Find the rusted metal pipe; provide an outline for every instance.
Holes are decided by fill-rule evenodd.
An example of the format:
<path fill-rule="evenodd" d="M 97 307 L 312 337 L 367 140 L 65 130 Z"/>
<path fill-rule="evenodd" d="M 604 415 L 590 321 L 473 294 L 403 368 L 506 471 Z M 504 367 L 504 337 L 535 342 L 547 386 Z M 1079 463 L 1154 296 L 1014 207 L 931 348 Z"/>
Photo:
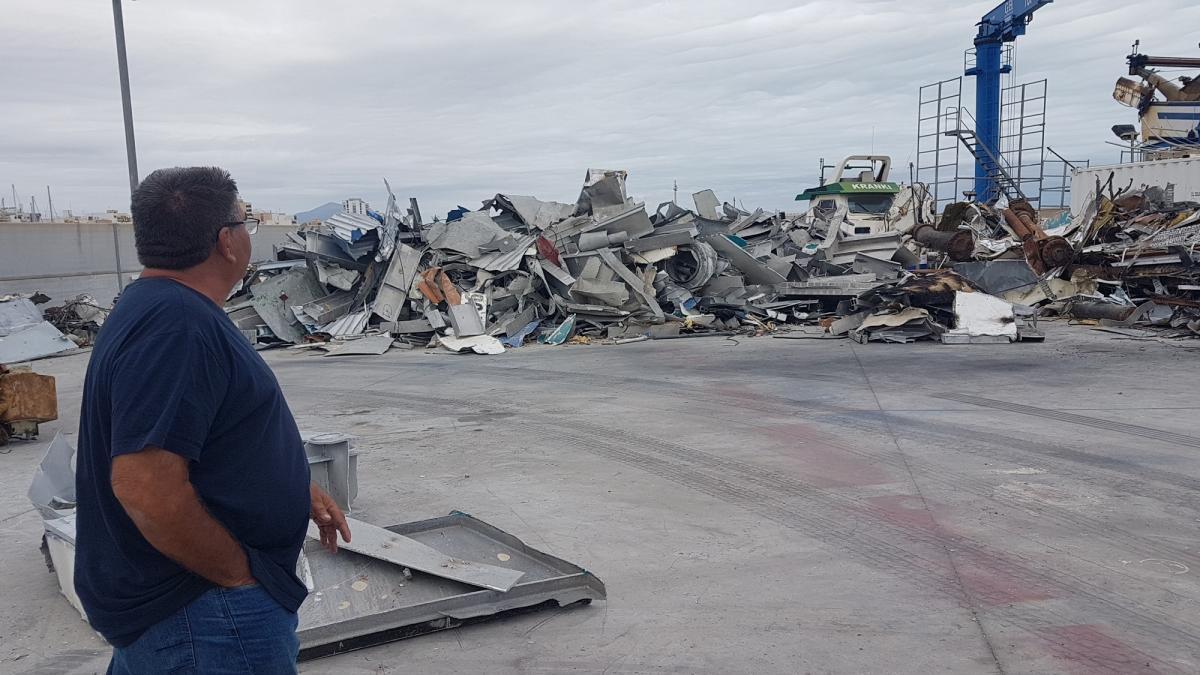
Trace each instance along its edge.
<path fill-rule="evenodd" d="M 940 231 L 929 225 L 922 225 L 913 231 L 912 235 L 915 241 L 929 248 L 947 253 L 951 259 L 959 262 L 972 260 L 975 248 L 975 239 L 973 234 L 970 230 Z"/>
<path fill-rule="evenodd" d="M 1070 263 L 1074 256 L 1074 251 L 1072 246 L 1065 238 L 1057 237 L 1046 237 L 1038 242 L 1040 256 L 1045 266 L 1049 269 L 1065 266 Z"/>
<path fill-rule="evenodd" d="M 1002 214 L 1010 229 L 1017 238 L 1022 241 L 1036 238 L 1036 230 L 1032 228 L 1027 220 L 1020 217 L 1018 213 L 1010 209 L 1004 209 Z"/>

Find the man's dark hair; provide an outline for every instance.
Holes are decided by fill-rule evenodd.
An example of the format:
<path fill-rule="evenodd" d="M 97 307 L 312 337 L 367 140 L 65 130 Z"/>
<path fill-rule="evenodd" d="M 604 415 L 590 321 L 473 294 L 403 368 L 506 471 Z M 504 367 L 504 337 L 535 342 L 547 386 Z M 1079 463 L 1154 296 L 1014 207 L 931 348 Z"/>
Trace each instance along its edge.
<path fill-rule="evenodd" d="M 236 184 L 227 171 L 216 167 L 178 167 L 155 170 L 144 179 L 132 194 L 131 213 L 139 262 L 146 267 L 180 270 L 192 267 L 206 260 L 212 251 L 220 231 L 234 219 L 238 192 Z"/>

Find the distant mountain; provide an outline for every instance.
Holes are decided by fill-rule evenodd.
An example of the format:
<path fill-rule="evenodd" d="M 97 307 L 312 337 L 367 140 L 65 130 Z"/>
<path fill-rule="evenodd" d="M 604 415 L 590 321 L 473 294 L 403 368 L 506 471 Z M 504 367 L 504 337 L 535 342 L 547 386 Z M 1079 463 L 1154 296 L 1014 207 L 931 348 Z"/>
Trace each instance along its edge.
<path fill-rule="evenodd" d="M 313 220 L 319 220 L 323 221 L 336 214 L 342 211 L 342 204 L 334 202 L 329 202 L 310 210 L 295 214 L 296 221 L 301 224 Z"/>

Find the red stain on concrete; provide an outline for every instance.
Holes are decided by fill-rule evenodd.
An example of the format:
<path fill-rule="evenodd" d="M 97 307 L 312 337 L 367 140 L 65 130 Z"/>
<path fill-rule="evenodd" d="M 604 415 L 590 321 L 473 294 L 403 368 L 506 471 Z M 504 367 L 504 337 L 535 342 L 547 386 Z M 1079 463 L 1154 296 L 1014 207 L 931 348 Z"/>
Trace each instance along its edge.
<path fill-rule="evenodd" d="M 1001 606 L 1043 600 L 1055 597 L 1045 587 L 1035 581 L 1023 566 L 998 553 L 986 553 L 974 542 L 959 536 L 946 526 L 948 514 L 942 505 L 924 502 L 921 498 L 913 495 L 885 495 L 866 500 L 870 507 L 864 513 L 877 519 L 920 534 L 920 538 L 941 548 L 943 553 L 953 557 L 954 564 L 952 569 L 949 558 L 945 558 L 945 567 L 939 571 L 952 573 L 960 579 L 964 590 L 973 604 L 981 606 Z"/>
<path fill-rule="evenodd" d="M 796 478 L 817 487 L 847 487 L 877 485 L 893 483 L 897 480 L 881 467 L 843 449 L 832 446 L 822 441 L 820 433 L 811 426 L 803 423 L 780 423 L 761 427 L 761 434 L 771 440 L 773 450 L 796 462 Z"/>
<path fill-rule="evenodd" d="M 1148 674 L 1181 671 L 1170 667 L 1132 646 L 1106 633 L 1099 626 L 1084 624 L 1049 628 L 1041 636 L 1048 641 L 1051 653 L 1068 672 L 1084 674 L 1108 673 L 1125 675 L 1137 673 Z"/>

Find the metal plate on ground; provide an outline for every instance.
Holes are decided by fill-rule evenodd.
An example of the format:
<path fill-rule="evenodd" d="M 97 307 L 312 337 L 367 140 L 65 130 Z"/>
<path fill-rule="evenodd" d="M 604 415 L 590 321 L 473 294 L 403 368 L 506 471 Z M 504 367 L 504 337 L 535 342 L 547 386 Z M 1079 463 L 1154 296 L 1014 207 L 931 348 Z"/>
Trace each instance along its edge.
<path fill-rule="evenodd" d="M 300 660 L 321 657 L 445 629 L 515 611 L 585 603 L 606 597 L 605 584 L 582 568 L 526 546 L 521 540 L 466 514 L 455 512 L 448 516 L 385 528 L 431 547 L 448 556 L 459 559 L 479 561 L 524 572 L 519 582 L 506 592 L 484 589 L 412 570 L 408 578 L 401 566 L 345 550 L 331 555 L 315 541 L 307 541 L 305 548 L 315 585 L 299 611 Z"/>
<path fill-rule="evenodd" d="M 415 539 L 348 517 L 346 519 L 351 531 L 352 541 L 339 544 L 340 548 L 422 572 L 479 587 L 506 592 L 524 575 L 523 571 L 483 562 L 478 558 L 460 557 L 442 552 Z M 309 523 L 308 536 L 313 539 L 321 539 L 316 523 Z"/>

